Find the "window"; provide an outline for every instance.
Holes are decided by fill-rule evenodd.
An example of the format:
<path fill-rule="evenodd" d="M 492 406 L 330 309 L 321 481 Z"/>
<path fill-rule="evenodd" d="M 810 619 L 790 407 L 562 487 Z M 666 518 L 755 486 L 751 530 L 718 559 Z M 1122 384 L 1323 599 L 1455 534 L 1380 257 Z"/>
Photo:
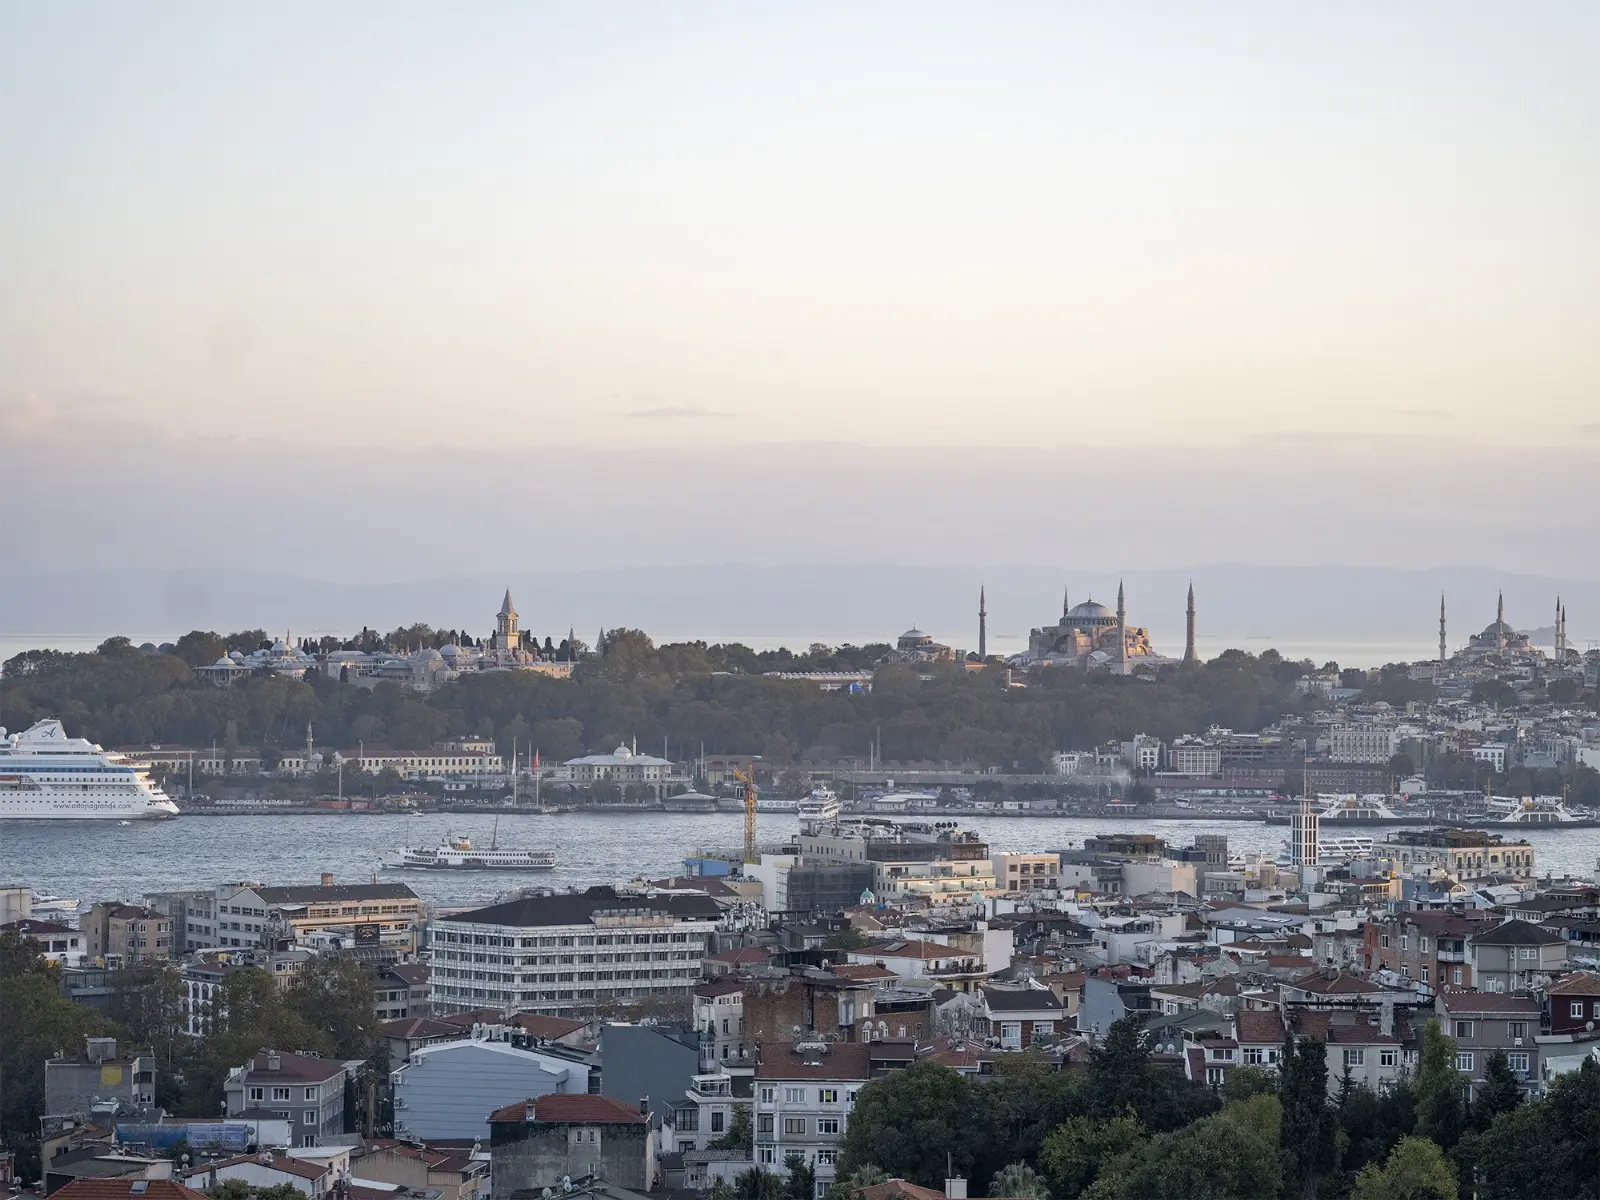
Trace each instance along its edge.
<path fill-rule="evenodd" d="M 1382 948 L 1390 948 L 1391 943 L 1389 934 L 1385 933 L 1380 936 L 1380 944 Z"/>
<path fill-rule="evenodd" d="M 1514 1039 L 1519 1039 L 1527 1037 L 1527 1021 L 1513 1021 L 1508 1023 L 1507 1028 L 1507 1032 L 1510 1037 Z"/>
<path fill-rule="evenodd" d="M 308 1102 L 316 1102 L 318 1099 L 318 1088 L 314 1087 L 308 1087 L 304 1089 L 304 1100 Z"/>
<path fill-rule="evenodd" d="M 275 1101 L 286 1101 L 290 1099 L 290 1088 L 286 1087 L 274 1087 L 272 1090 L 272 1099 Z"/>
<path fill-rule="evenodd" d="M 783 1125 L 783 1134 L 788 1135 L 795 1135 L 804 1136 L 807 1131 L 807 1120 L 803 1117 L 785 1117 Z"/>
<path fill-rule="evenodd" d="M 310 1126 L 317 1124 L 317 1115 L 315 1110 L 307 1109 L 302 1111 L 302 1124 Z"/>
<path fill-rule="evenodd" d="M 1423 983 L 1428 983 L 1430 976 L 1430 970 L 1428 965 L 1425 964 L 1420 967 L 1420 981 Z"/>
<path fill-rule="evenodd" d="M 1507 1056 L 1507 1063 L 1510 1070 L 1514 1073 L 1527 1074 L 1529 1070 L 1530 1057 L 1527 1052 L 1509 1052 Z"/>
<path fill-rule="evenodd" d="M 1242 1060 L 1245 1065 L 1260 1065 L 1263 1061 L 1263 1052 L 1261 1048 L 1257 1047 L 1243 1049 Z"/>
<path fill-rule="evenodd" d="M 1583 1001 L 1573 1001 L 1569 1003 L 1569 1015 L 1573 1018 L 1582 1019 L 1585 1015 L 1585 1006 Z"/>
<path fill-rule="evenodd" d="M 1428 937 L 1424 935 L 1419 937 L 1419 952 L 1424 953 L 1429 952 L 1430 946 Z"/>
<path fill-rule="evenodd" d="M 757 1132 L 761 1134 L 771 1134 L 774 1129 L 774 1116 L 771 1114 L 759 1114 L 757 1118 Z"/>
<path fill-rule="evenodd" d="M 1380 1067 L 1395 1067 L 1397 1063 L 1397 1055 L 1395 1050 L 1391 1049 L 1381 1049 L 1379 1063 Z"/>
<path fill-rule="evenodd" d="M 711 1113 L 710 1131 L 713 1133 L 720 1133 L 724 1132 L 725 1126 L 726 1114 L 720 1110 L 716 1110 Z"/>
<path fill-rule="evenodd" d="M 252 1101 L 262 1101 L 264 1098 L 264 1089 L 260 1087 L 251 1087 L 249 1090 L 249 1099 Z"/>
<path fill-rule="evenodd" d="M 1459 1020 L 1454 1022 L 1454 1032 L 1453 1036 L 1458 1039 L 1469 1039 L 1473 1036 L 1474 1030 L 1474 1022 Z"/>
<path fill-rule="evenodd" d="M 758 1161 L 763 1165 L 773 1165 L 775 1162 L 775 1148 L 770 1146 L 763 1146 L 758 1148 Z"/>
<path fill-rule="evenodd" d="M 1524 947 L 1521 952 L 1521 956 L 1524 961 L 1537 961 L 1538 957 L 1538 952 L 1536 947 Z"/>
<path fill-rule="evenodd" d="M 1462 967 L 1457 966 L 1452 969 L 1452 983 L 1456 985 L 1461 985 L 1463 978 L 1463 974 Z"/>
<path fill-rule="evenodd" d="M 831 1118 L 818 1118 L 816 1124 L 816 1131 L 818 1135 L 839 1135 L 839 1118 L 833 1117 Z"/>
<path fill-rule="evenodd" d="M 838 1093 L 837 1089 L 829 1088 L 819 1089 L 819 1102 L 825 1104 L 833 1104 L 838 1102 Z"/>
<path fill-rule="evenodd" d="M 833 1149 L 820 1149 L 816 1152 L 815 1161 L 817 1165 L 835 1165 L 837 1161 L 838 1151 Z"/>
<path fill-rule="evenodd" d="M 774 1102 L 775 1098 L 775 1087 L 771 1086 L 763 1086 L 760 1090 L 760 1102 L 764 1104 L 770 1104 Z"/>
<path fill-rule="evenodd" d="M 1343 1053 L 1343 1065 L 1348 1068 L 1364 1066 L 1364 1048 L 1344 1048 Z"/>
<path fill-rule="evenodd" d="M 1219 1086 L 1224 1082 L 1225 1076 L 1225 1069 L 1217 1066 L 1207 1067 L 1206 1074 L 1206 1085 L 1215 1087 Z"/>
<path fill-rule="evenodd" d="M 1462 1073 L 1471 1074 L 1474 1068 L 1474 1055 L 1471 1053 L 1458 1053 L 1456 1060 L 1456 1069 Z"/>
<path fill-rule="evenodd" d="M 1409 935 L 1403 934 L 1402 933 L 1400 941 L 1400 949 L 1404 951 L 1409 949 Z"/>
<path fill-rule="evenodd" d="M 801 1104 L 805 1103 L 806 1093 L 806 1089 L 802 1087 L 784 1087 L 784 1104 Z"/>

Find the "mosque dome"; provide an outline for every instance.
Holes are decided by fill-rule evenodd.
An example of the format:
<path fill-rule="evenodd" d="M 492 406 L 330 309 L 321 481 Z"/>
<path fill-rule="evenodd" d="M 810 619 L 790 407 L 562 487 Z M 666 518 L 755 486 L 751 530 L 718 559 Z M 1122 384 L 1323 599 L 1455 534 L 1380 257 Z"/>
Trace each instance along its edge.
<path fill-rule="evenodd" d="M 418 650 L 411 655 L 411 661 L 415 663 L 433 663 L 442 661 L 442 656 L 440 652 L 432 648 L 423 648 Z"/>
<path fill-rule="evenodd" d="M 439 650 L 440 656 L 445 659 L 454 660 L 461 652 L 458 646 L 452 643 L 444 646 Z"/>
<path fill-rule="evenodd" d="M 1073 607 L 1068 614 L 1069 621 L 1086 623 L 1115 621 L 1115 614 L 1105 606 L 1089 599 Z"/>

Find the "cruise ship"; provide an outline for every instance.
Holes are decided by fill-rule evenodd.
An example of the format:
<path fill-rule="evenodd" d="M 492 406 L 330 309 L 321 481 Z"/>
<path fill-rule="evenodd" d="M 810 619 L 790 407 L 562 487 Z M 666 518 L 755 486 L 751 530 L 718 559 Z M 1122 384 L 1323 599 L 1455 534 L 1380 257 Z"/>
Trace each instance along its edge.
<path fill-rule="evenodd" d="M 841 811 L 839 799 L 835 792 L 823 785 L 815 788 L 804 798 L 799 801 L 797 811 L 802 820 L 815 821 L 827 821 L 837 818 Z"/>
<path fill-rule="evenodd" d="M 556 853 L 552 850 L 500 849 L 493 840 L 489 849 L 475 849 L 468 838 L 446 836 L 438 847 L 405 848 L 394 859 L 380 864 L 386 869 L 480 870 L 501 871 L 551 870 L 556 866 Z"/>
<path fill-rule="evenodd" d="M 176 817 L 179 808 L 148 777 L 147 769 L 82 738 L 69 738 L 59 720 L 42 720 L 20 733 L 10 735 L 0 726 L 0 820 L 29 819 L 52 820 L 127 820 Z"/>

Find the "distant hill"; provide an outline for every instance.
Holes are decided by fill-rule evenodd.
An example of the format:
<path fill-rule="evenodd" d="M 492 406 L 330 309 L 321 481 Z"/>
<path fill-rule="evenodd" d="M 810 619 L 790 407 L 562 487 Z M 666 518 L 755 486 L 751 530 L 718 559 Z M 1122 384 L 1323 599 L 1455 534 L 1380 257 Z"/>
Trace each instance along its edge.
<path fill-rule="evenodd" d="M 96 635 L 119 631 L 171 638 L 191 628 L 292 630 L 297 633 L 346 632 L 365 624 L 385 630 L 415 621 L 488 633 L 504 589 L 510 586 L 526 628 L 560 638 L 571 625 L 586 642 L 602 627 L 633 626 L 662 639 L 888 641 L 913 624 L 966 649 L 975 645 L 978 588 L 986 587 L 991 649 L 1014 650 L 1029 629 L 1059 615 L 1065 586 L 1074 604 L 1090 597 L 1113 604 L 1118 578 L 1029 564 L 974 567 L 807 565 L 763 567 L 724 564 L 457 575 L 393 584 L 348 584 L 273 572 L 135 569 L 91 570 L 26 576 L 0 574 L 0 636 L 12 643 L 31 636 Z M 1439 594 L 1448 594 L 1450 644 L 1456 646 L 1493 619 L 1497 590 L 1505 590 L 1507 619 L 1548 642 L 1556 594 L 1567 603 L 1574 645 L 1600 635 L 1600 583 L 1511 574 L 1481 567 L 1403 570 L 1355 567 L 1269 567 L 1218 563 L 1177 570 L 1129 572 L 1125 577 L 1130 622 L 1149 627 L 1159 650 L 1181 653 L 1186 586 L 1194 580 L 1203 646 L 1220 649 L 1223 642 L 1254 650 L 1298 643 L 1401 643 L 1426 649 L 1436 644 Z"/>

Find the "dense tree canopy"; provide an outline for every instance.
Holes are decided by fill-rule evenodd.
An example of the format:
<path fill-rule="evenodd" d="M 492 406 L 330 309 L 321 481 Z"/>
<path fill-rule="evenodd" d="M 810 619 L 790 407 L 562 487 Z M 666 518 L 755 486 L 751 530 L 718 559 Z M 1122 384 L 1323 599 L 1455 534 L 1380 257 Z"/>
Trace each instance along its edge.
<path fill-rule="evenodd" d="M 16 729 L 43 717 L 60 717 L 72 731 L 108 745 L 159 743 L 272 749 L 302 745 L 309 723 L 321 745 L 420 747 L 447 733 L 478 733 L 539 750 L 548 761 L 632 741 L 723 753 L 754 752 L 776 761 L 865 757 L 875 740 L 890 760 L 947 759 L 1028 771 L 1044 770 L 1056 749 L 1086 748 L 1141 731 L 1167 738 L 1217 725 L 1253 730 L 1310 704 L 1292 685 L 1308 665 L 1229 651 L 1207 664 L 1134 679 L 1064 668 L 1036 672 L 1026 688 L 1007 687 L 1003 671 L 968 672 L 893 664 L 877 667 L 870 692 L 823 691 L 812 684 L 763 676 L 764 670 L 868 669 L 886 647 L 813 649 L 801 655 L 690 642 L 657 647 L 639 631 L 615 630 L 605 636 L 603 653 L 581 659 L 574 680 L 560 680 L 525 671 L 467 675 L 426 696 L 389 682 L 368 689 L 315 675 L 307 681 L 256 675 L 222 688 L 203 681 L 193 671 L 241 637 L 196 631 L 181 638 L 171 654 L 147 654 L 117 638 L 93 653 L 27 652 L 8 661 L 0 722 Z"/>

